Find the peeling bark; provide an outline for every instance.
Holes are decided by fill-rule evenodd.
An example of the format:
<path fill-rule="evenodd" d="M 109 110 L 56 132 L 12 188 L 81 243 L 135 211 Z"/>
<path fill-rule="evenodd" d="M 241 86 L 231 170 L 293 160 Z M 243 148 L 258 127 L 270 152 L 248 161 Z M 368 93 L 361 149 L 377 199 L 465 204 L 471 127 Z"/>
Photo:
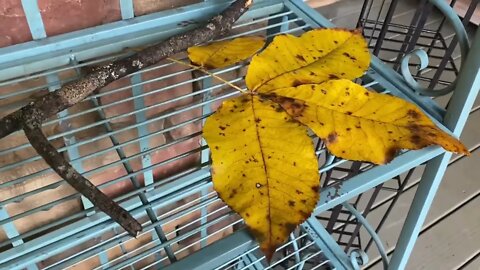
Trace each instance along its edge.
<path fill-rule="evenodd" d="M 221 13 L 210 20 L 204 25 L 183 33 L 174 36 L 127 58 L 93 69 L 80 80 L 66 84 L 61 88 L 39 98 L 18 110 L 0 119 L 0 139 L 16 131 L 23 129 L 32 146 L 51 168 L 79 192 L 87 198 L 96 206 L 118 223 L 133 236 L 137 236 L 142 229 L 141 225 L 125 210 L 103 193 L 73 168 L 58 152 L 42 132 L 41 128 L 42 122 L 51 116 L 72 106 L 81 101 L 93 92 L 99 90 L 110 83 L 127 75 L 154 64 L 174 54 L 184 51 L 189 47 L 206 42 L 228 32 L 234 23 L 252 4 L 252 0 L 237 0 Z"/>

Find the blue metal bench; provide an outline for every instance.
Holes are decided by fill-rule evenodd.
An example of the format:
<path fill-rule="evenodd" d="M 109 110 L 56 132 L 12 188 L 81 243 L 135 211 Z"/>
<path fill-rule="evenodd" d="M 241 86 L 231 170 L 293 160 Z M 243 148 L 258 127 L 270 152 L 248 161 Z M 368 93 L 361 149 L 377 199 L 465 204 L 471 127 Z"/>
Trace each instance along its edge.
<path fill-rule="evenodd" d="M 0 246 L 0 269 L 42 269 L 40 262 L 69 251 L 80 245 L 87 247 L 44 266 L 48 269 L 61 269 L 92 258 L 98 259 L 97 269 L 134 269 L 143 267 L 177 269 L 327 269 L 358 269 L 368 259 L 362 250 L 350 249 L 347 253 L 326 229 L 326 224 L 316 217 L 340 205 L 354 216 L 350 218 L 365 227 L 372 236 L 388 269 L 404 269 L 427 213 L 452 155 L 437 147 L 428 147 L 421 150 L 404 152 L 387 165 L 373 167 L 363 163 L 359 174 L 336 181 L 323 188 L 314 214 L 292 236 L 290 241 L 281 247 L 271 266 L 266 263 L 256 245 L 238 218 L 228 211 L 211 219 L 212 213 L 207 207 L 219 200 L 212 191 L 208 163 L 208 149 L 205 145 L 166 161 L 171 162 L 188 155 L 200 154 L 199 165 L 163 179 L 153 179 L 149 171 L 163 164 L 151 163 L 149 140 L 159 134 L 148 130 L 145 114 L 150 108 L 143 105 L 142 86 L 149 82 L 142 79 L 142 71 L 130 76 L 135 107 L 136 124 L 130 128 L 136 129 L 139 138 L 134 143 L 142 146 L 141 156 L 143 168 L 114 180 L 111 184 L 143 173 L 145 185 L 117 198 L 135 217 L 147 219 L 143 233 L 152 239 L 137 252 L 125 249 L 131 238 L 103 213 L 93 211 L 88 201 L 83 202 L 85 210 L 25 232 L 19 232 L 15 225 L 15 221 L 40 213 L 68 200 L 79 200 L 80 194 L 74 194 L 22 213 L 9 214 L 8 207 L 34 195 L 66 184 L 62 180 L 8 199 L 0 198 L 0 225 L 7 238 Z M 36 1 L 22 1 L 34 41 L 0 49 L 0 100 L 14 97 L 15 93 L 2 94 L 1 88 L 36 78 L 45 78 L 45 85 L 23 89 L 18 93 L 32 93 L 44 88 L 54 90 L 71 77 L 62 81 L 58 74 L 70 70 L 80 77 L 82 67 L 125 55 L 125 49 L 140 46 L 157 41 L 190 28 L 216 14 L 226 7 L 229 1 L 209 1 L 133 18 L 132 1 L 120 1 L 123 20 L 108 24 L 47 38 Z M 480 87 L 480 32 L 477 31 L 467 58 L 463 58 L 462 67 L 447 110 L 442 108 L 429 97 L 419 95 L 414 86 L 375 57 L 361 82 L 368 87 L 380 92 L 386 92 L 414 102 L 433 118 L 439 126 L 459 137 Z M 423 175 L 394 252 L 389 262 L 374 229 L 350 203 L 354 199 L 380 185 L 421 165 L 426 165 Z M 230 36 L 253 35 L 266 35 L 270 38 L 279 33 L 299 34 L 311 28 L 335 26 L 300 0 L 257 0 L 254 5 L 237 23 Z M 202 109 L 202 116 L 189 121 L 200 123 L 211 111 L 211 104 L 237 94 L 229 91 L 217 93 L 222 84 L 215 84 L 209 76 L 199 75 L 184 83 L 202 82 L 202 88 L 196 89 L 202 98 L 177 111 L 169 112 L 149 119 L 149 123 L 189 110 Z M 61 149 L 76 168 L 88 177 L 89 173 L 82 169 L 82 157 L 79 152 L 79 147 L 90 142 L 75 139 L 75 129 L 66 129 L 54 137 L 64 139 L 66 145 Z M 320 172 L 324 175 L 333 169 L 351 164 L 328 154 L 318 141 L 318 154 L 321 161 Z M 190 230 L 164 231 L 165 224 L 195 212 L 200 214 Z M 233 232 L 207 246 L 210 235 L 207 228 L 219 224 Z M 162 216 L 158 211 L 196 195 L 194 202 L 170 215 Z M 0 189 L 9 189 L 50 170 L 46 169 L 12 181 L 0 182 Z M 114 142 L 109 151 L 118 151 L 120 158 L 115 164 L 127 164 L 129 159 L 120 153 L 127 142 Z M 195 252 L 186 254 L 178 243 L 189 239 L 199 246 Z M 457 17 L 443 1 L 433 1 L 458 25 Z M 241 74 L 242 64 L 216 71 L 217 74 Z M 67 121 L 76 115 L 67 109 L 49 123 Z M 29 144 L 22 144 L 9 149 L 0 149 L 0 158 L 5 158 L 10 153 L 26 148 Z M 115 247 L 124 248 L 122 255 L 112 259 L 107 252 Z M 468 45 L 464 29 L 457 26 L 459 39 Z M 150 255 L 156 259 L 149 265 L 138 265 Z M 109 129 L 102 137 L 115 137 L 117 132 Z M 16 164 L 0 167 L 1 171 L 15 170 Z M 20 164 L 29 164 L 39 157 L 24 159 Z M 101 114 L 102 106 L 97 103 L 96 111 Z M 229 80 L 241 84 L 241 77 Z M 99 168 L 97 172 L 108 171 L 107 166 Z M 166 91 L 181 84 L 157 90 Z M 102 125 L 108 126 L 108 119 L 102 119 Z M 468 49 L 464 46 L 461 53 L 466 54 Z M 86 100 L 95 103 L 95 97 Z M 169 128 L 179 128 L 180 124 Z"/>

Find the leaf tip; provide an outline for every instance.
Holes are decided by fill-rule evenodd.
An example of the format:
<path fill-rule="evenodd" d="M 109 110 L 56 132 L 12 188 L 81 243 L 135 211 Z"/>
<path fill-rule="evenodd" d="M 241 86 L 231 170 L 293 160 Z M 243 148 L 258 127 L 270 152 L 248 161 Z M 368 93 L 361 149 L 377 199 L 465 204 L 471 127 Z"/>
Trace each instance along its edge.
<path fill-rule="evenodd" d="M 265 245 L 260 247 L 261 251 L 264 253 L 266 260 L 268 263 L 269 264 L 271 263 L 273 256 L 276 250 L 276 247 L 272 245 Z"/>

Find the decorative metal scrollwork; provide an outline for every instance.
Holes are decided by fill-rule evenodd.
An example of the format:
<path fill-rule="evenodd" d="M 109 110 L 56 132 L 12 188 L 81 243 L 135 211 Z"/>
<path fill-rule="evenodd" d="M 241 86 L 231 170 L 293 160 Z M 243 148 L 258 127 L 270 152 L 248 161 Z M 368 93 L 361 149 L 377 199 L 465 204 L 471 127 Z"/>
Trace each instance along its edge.
<path fill-rule="evenodd" d="M 421 61 L 417 71 L 420 71 L 427 67 L 429 62 L 427 53 L 421 49 L 417 49 L 405 55 L 401 62 L 401 73 L 408 84 L 419 94 L 427 96 L 440 96 L 449 93 L 455 89 L 456 80 L 449 85 L 441 89 L 432 90 L 421 86 L 413 77 L 409 68 L 409 61 L 411 56 L 415 56 Z M 460 19 L 451 6 L 449 6 L 445 0 L 428 0 L 441 11 L 453 27 L 460 46 L 462 60 L 461 71 L 463 68 L 463 62 L 469 51 L 469 43 L 466 31 Z"/>
<path fill-rule="evenodd" d="M 350 212 L 354 215 L 359 223 L 365 228 L 372 238 L 377 247 L 378 250 L 381 256 L 384 269 L 388 269 L 389 262 L 386 251 L 379 237 L 374 230 L 360 212 L 359 212 L 351 205 L 347 201 L 341 204 Z M 360 269 L 360 266 L 365 265 L 368 261 L 368 256 L 361 250 L 355 249 L 350 254 L 350 259 L 353 269 L 358 270 Z"/>

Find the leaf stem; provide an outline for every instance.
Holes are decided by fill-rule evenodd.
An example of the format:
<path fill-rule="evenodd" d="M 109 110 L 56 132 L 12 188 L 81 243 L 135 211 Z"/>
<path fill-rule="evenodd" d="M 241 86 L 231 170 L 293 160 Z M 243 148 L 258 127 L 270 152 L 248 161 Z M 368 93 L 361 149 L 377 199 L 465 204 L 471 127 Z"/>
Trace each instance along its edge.
<path fill-rule="evenodd" d="M 167 59 L 173 62 L 186 66 L 190 67 L 196 70 L 198 70 L 213 77 L 214 78 L 228 85 L 233 88 L 242 93 L 247 93 L 248 91 L 243 89 L 224 79 L 219 76 L 215 75 L 215 74 L 210 72 L 202 67 L 191 64 L 175 59 L 168 57 Z"/>

